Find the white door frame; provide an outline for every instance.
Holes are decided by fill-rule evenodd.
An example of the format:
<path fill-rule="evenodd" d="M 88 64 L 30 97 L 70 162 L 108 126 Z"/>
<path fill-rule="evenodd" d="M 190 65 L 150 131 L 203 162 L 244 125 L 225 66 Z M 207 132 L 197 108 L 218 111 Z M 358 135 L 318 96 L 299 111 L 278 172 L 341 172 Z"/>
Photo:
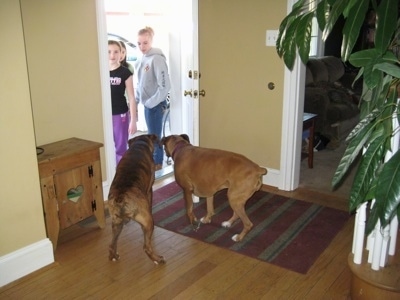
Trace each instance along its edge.
<path fill-rule="evenodd" d="M 302 123 L 304 104 L 305 67 L 297 54 L 294 67 L 292 71 L 289 71 L 285 66 L 284 81 L 284 97 L 283 102 L 282 125 L 281 150 L 280 173 L 280 179 L 278 185 L 278 189 L 289 191 L 296 189 L 299 185 L 301 153 L 302 131 Z M 287 12 L 290 12 L 295 0 L 287 0 Z"/>
<path fill-rule="evenodd" d="M 281 153 L 280 170 L 280 181 L 278 187 L 279 189 L 289 191 L 296 189 L 299 185 L 300 171 L 302 135 L 302 131 L 304 99 L 304 92 L 305 76 L 300 74 L 305 73 L 305 68 L 299 58 L 296 58 L 296 62 L 293 71 L 290 71 L 285 67 L 284 86 L 284 95 L 282 121 Z"/>
<path fill-rule="evenodd" d="M 112 117 L 111 101 L 109 101 L 110 95 L 111 95 L 109 79 L 108 52 L 108 46 L 107 29 L 105 11 L 104 0 L 96 0 L 96 6 L 98 43 L 99 51 L 100 74 L 102 102 L 103 132 L 104 130 L 104 142 L 106 170 L 106 178 L 103 182 L 103 191 L 104 199 L 107 199 L 110 186 L 115 174 L 116 164 L 115 159 L 107 159 L 111 157 L 115 157 L 115 151 L 113 145 Z"/>
<path fill-rule="evenodd" d="M 176 29 L 171 31 L 170 36 L 170 45 L 169 66 L 172 84 L 171 91 L 171 108 L 170 115 L 171 123 L 170 125 L 172 134 L 178 134 L 185 133 L 189 135 L 192 144 L 198 145 L 199 141 L 199 109 L 198 98 L 184 96 L 184 91 L 194 91 L 199 89 L 199 79 L 188 78 L 188 71 L 198 71 L 199 66 L 198 53 L 198 0 L 192 0 L 179 3 L 180 9 L 177 13 L 176 19 L 180 19 L 174 23 Z M 175 124 L 176 120 L 181 120 L 180 124 Z M 181 11 L 186 12 L 182 15 Z"/>

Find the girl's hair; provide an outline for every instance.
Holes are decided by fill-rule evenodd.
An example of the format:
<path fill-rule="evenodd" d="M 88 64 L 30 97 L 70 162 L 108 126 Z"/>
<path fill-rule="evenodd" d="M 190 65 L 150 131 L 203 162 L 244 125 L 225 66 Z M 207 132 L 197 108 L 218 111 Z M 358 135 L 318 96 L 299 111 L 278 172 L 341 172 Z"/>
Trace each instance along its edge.
<path fill-rule="evenodd" d="M 108 40 L 108 45 L 117 45 L 119 48 L 121 52 L 121 45 L 118 41 L 112 40 Z"/>
<path fill-rule="evenodd" d="M 128 67 L 127 58 L 127 51 L 126 46 L 124 42 L 121 41 L 119 42 L 122 49 L 123 48 L 125 50 L 125 54 L 124 58 L 120 61 L 120 64 L 123 66 Z"/>
<path fill-rule="evenodd" d="M 143 28 L 138 31 L 138 35 L 141 35 L 148 34 L 150 37 L 152 39 L 154 35 L 154 31 L 151 27 L 147 26 Z"/>

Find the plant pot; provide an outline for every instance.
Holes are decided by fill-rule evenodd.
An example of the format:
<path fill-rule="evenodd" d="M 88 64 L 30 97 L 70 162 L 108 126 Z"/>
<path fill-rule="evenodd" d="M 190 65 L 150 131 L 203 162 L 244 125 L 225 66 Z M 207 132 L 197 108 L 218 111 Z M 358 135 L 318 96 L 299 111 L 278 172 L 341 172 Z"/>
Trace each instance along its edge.
<path fill-rule="evenodd" d="M 382 299 L 389 300 L 393 299 L 400 300 L 400 259 L 395 257 L 390 257 L 387 266 L 377 271 L 371 270 L 371 264 L 364 262 L 360 264 L 355 264 L 353 261 L 353 255 L 351 252 L 348 257 L 348 264 L 352 273 L 352 278 L 351 282 L 350 295 L 351 299 L 369 300 Z M 368 253 L 364 252 L 363 257 L 368 257 Z"/>

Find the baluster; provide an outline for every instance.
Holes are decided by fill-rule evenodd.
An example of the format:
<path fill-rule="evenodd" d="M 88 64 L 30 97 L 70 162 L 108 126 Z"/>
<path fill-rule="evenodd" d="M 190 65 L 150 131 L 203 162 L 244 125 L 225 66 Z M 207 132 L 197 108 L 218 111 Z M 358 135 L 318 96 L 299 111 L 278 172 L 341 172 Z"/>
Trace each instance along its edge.
<path fill-rule="evenodd" d="M 390 225 L 390 240 L 389 251 L 389 255 L 393 256 L 395 255 L 397 238 L 398 229 L 399 221 L 397 216 L 395 216 L 391 222 Z"/>
<path fill-rule="evenodd" d="M 355 234 L 354 243 L 356 245 L 353 245 L 354 249 L 354 255 L 353 262 L 356 264 L 361 264 L 362 260 L 363 249 L 364 243 L 365 225 L 366 219 L 366 213 L 367 203 L 364 203 L 358 208 L 356 213 L 357 215 L 355 226 Z"/>

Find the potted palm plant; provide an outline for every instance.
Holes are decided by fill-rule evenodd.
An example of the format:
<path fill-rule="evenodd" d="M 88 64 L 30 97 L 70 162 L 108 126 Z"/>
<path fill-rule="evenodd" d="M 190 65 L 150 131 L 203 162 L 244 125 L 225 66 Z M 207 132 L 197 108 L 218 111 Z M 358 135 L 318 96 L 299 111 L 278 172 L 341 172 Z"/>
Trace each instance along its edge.
<path fill-rule="evenodd" d="M 292 10 L 281 22 L 276 47 L 278 55 L 282 58 L 287 67 L 292 71 L 297 54 L 305 65 L 309 59 L 312 24 L 316 17 L 324 41 L 328 37 L 339 17 L 343 17 L 345 21 L 342 31 L 343 35 L 341 50 L 341 57 L 344 62 L 348 62 L 359 69 L 356 80 L 363 80 L 363 91 L 360 103 L 360 121 L 347 138 L 347 147 L 332 180 L 332 186 L 337 187 L 357 157 L 360 159 L 349 197 L 349 211 L 354 212 L 363 207 L 368 206 L 365 233 L 368 237 L 374 230 L 383 232 L 392 224 L 397 222 L 400 217 L 400 160 L 399 141 L 394 138 L 399 133 L 400 109 L 399 97 L 400 75 L 399 47 L 400 37 L 399 0 L 321 0 L 310 10 L 310 3 L 314 0 L 299 0 L 293 5 Z M 356 50 L 355 46 L 367 13 L 370 8 L 376 13 L 375 36 L 373 43 L 368 49 Z M 399 292 L 400 269 L 398 267 L 395 281 Z M 395 230 L 397 237 L 398 233 L 398 226 Z"/>

